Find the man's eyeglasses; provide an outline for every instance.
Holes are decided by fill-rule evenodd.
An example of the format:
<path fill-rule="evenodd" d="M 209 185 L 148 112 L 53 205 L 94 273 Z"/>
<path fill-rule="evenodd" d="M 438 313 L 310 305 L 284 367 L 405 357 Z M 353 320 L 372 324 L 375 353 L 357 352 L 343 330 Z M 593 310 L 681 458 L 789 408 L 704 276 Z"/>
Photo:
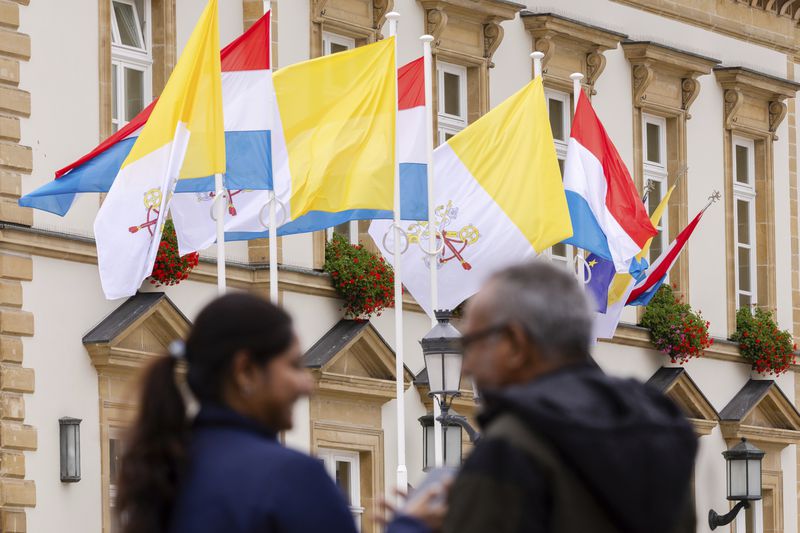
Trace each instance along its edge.
<path fill-rule="evenodd" d="M 460 346 L 462 353 L 463 353 L 480 341 L 497 334 L 507 332 L 509 325 L 504 323 L 492 326 L 467 335 L 462 336 L 460 340 Z"/>

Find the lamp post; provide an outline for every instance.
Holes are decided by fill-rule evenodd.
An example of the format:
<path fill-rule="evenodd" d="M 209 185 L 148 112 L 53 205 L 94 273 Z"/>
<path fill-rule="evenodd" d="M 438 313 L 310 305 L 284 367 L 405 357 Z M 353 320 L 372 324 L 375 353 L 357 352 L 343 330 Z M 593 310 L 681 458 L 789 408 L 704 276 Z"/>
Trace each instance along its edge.
<path fill-rule="evenodd" d="M 452 311 L 434 311 L 437 323 L 420 342 L 423 352 L 430 388 L 429 396 L 434 398 L 441 410 L 441 416 L 434 420 L 432 415 L 422 416 L 420 420 L 425 432 L 425 450 L 434 449 L 432 444 L 437 421 L 442 423 L 442 427 L 445 457 L 445 463 L 449 466 L 460 464 L 460 430 L 458 442 L 459 448 L 458 463 L 450 464 L 454 453 L 447 454 L 449 448 L 454 445 L 451 437 L 451 445 L 446 444 L 448 428 L 456 426 L 466 430 L 472 442 L 477 441 L 479 435 L 469 424 L 464 416 L 449 414 L 453 399 L 460 396 L 460 390 L 463 356 L 460 343 L 461 335 L 451 323 Z"/>
<path fill-rule="evenodd" d="M 761 462 L 766 453 L 744 439 L 739 443 L 722 454 L 726 461 L 727 485 L 727 500 L 739 502 L 725 515 L 719 515 L 713 510 L 709 510 L 709 526 L 712 531 L 718 526 L 730 524 L 741 509 L 749 507 L 749 502 L 762 499 L 761 474 Z"/>

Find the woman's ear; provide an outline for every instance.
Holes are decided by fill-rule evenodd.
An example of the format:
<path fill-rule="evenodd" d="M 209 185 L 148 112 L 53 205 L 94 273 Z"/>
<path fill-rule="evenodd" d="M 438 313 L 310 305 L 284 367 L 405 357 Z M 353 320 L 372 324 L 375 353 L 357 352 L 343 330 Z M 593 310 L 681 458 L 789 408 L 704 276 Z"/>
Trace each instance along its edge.
<path fill-rule="evenodd" d="M 255 387 L 256 379 L 256 367 L 252 359 L 247 351 L 239 350 L 233 357 L 231 363 L 230 377 L 233 385 L 237 391 L 245 395 L 251 394 Z"/>

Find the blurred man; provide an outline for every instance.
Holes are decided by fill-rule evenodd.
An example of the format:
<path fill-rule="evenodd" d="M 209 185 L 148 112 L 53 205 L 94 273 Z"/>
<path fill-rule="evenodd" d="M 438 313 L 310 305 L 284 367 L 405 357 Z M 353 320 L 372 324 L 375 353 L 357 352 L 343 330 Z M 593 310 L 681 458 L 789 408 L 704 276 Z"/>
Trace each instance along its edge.
<path fill-rule="evenodd" d="M 473 378 L 483 395 L 485 407 L 479 418 L 484 433 L 453 484 L 442 530 L 446 533 L 686 533 L 695 531 L 691 481 L 697 443 L 691 426 L 672 402 L 636 381 L 607 377 L 589 356 L 593 316 L 585 293 L 571 274 L 546 262 L 539 261 L 498 272 L 468 304 L 463 325 L 464 374 Z M 405 527 L 390 531 L 429 531 L 425 514 L 417 509 L 417 520 L 405 516 Z M 410 526 L 416 520 L 419 530 Z"/>

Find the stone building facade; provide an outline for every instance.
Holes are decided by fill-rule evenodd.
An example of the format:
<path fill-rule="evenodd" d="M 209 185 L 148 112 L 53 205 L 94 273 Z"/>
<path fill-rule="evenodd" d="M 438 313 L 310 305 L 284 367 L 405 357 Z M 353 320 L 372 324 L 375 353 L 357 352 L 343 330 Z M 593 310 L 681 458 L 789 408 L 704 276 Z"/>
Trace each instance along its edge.
<path fill-rule="evenodd" d="M 800 424 L 798 367 L 774 380 L 755 379 L 730 338 L 738 306 L 755 304 L 775 310 L 779 324 L 800 339 L 800 251 L 798 209 L 798 116 L 795 98 L 800 78 L 800 2 L 789 0 L 533 0 L 523 3 L 500 0 L 273 0 L 273 58 L 276 68 L 384 38 L 386 12 L 400 12 L 399 60 L 403 63 L 421 56 L 420 34 L 434 35 L 436 143 L 444 141 L 516 91 L 532 77 L 531 51 L 544 52 L 544 78 L 557 153 L 564 158 L 572 110 L 571 72 L 584 72 L 584 87 L 640 188 L 650 184 L 655 200 L 678 178 L 655 250 L 663 249 L 717 190 L 723 199 L 708 211 L 668 281 L 710 321 L 715 346 L 683 368 L 669 368 L 653 348 L 636 309 L 627 309 L 615 339 L 597 344 L 593 356 L 607 372 L 652 382 L 677 402 L 695 426 L 700 443 L 694 490 L 701 532 L 708 509 L 726 510 L 724 462 L 720 454 L 743 435 L 767 452 L 763 470 L 764 500 L 747 513 L 764 533 L 797 531 L 800 523 Z M 99 197 L 85 194 L 64 219 L 18 207 L 16 199 L 52 179 L 54 171 L 81 156 L 133 116 L 160 92 L 206 1 L 202 0 L 0 0 L 0 530 L 5 532 L 114 531 L 113 501 L 120 436 L 135 407 L 130 391 L 143 364 L 187 331 L 195 314 L 216 294 L 213 249 L 187 281 L 162 293 L 147 287 L 130 301 L 105 301 L 100 290 L 92 228 Z M 366 533 L 374 531 L 372 501 L 390 492 L 396 469 L 393 330 L 392 312 L 360 325 L 345 321 L 328 277 L 321 270 L 328 231 L 279 239 L 279 300 L 294 316 L 319 393 L 297 406 L 296 428 L 282 437 L 287 444 L 320 456 L 331 469 L 349 468 L 352 511 Z M 422 477 L 423 431 L 417 419 L 431 410 L 418 342 L 430 321 L 409 298 L 405 315 L 407 464 L 412 485 Z M 261 240 L 229 245 L 228 283 L 231 288 L 269 294 L 268 245 Z M 60 482 L 58 418 L 80 417 L 82 477 L 78 483 Z M 220 1 L 221 42 L 228 43 L 263 14 L 261 0 Z M 336 229 L 370 245 L 363 221 Z M 465 390 L 454 409 L 469 416 L 475 412 L 470 390 Z M 568 262 L 576 251 L 560 245 L 548 252 L 553 261 Z"/>

